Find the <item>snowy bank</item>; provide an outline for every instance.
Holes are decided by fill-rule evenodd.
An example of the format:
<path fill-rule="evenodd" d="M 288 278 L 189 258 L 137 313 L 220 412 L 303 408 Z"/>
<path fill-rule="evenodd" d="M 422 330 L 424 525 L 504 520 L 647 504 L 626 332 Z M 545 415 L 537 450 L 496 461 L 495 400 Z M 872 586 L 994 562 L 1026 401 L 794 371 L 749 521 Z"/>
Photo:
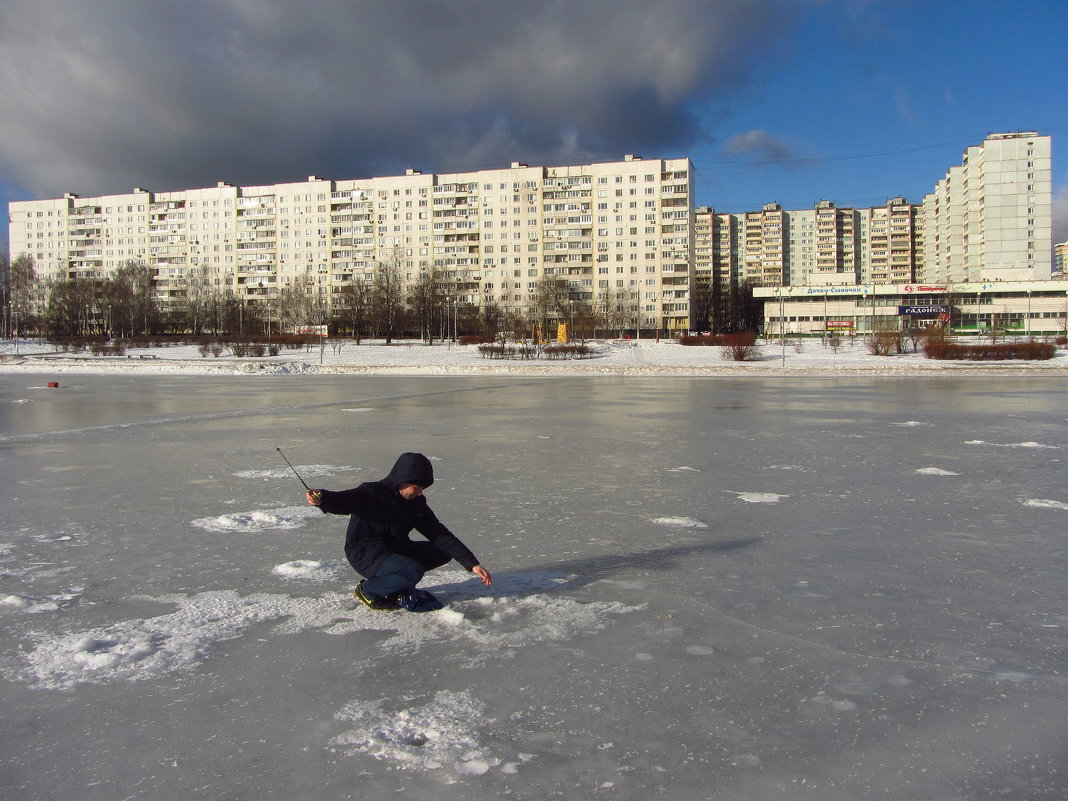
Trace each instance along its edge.
<path fill-rule="evenodd" d="M 674 341 L 604 341 L 593 343 L 594 354 L 586 358 L 563 360 L 485 359 L 476 346 L 402 341 L 389 345 L 378 341 L 362 344 L 334 342 L 320 349 L 286 352 L 270 358 L 201 357 L 196 346 L 131 349 L 123 356 L 95 356 L 57 352 L 44 343 L 21 341 L 17 350 L 11 341 L 0 343 L 0 373 L 111 373 L 215 375 L 291 375 L 320 374 L 516 376 L 644 376 L 651 377 L 690 376 L 703 377 L 875 375 L 1068 375 L 1068 353 L 1062 350 L 1050 361 L 966 362 L 931 360 L 916 352 L 883 357 L 870 354 L 860 341 L 833 349 L 813 339 L 800 345 L 763 344 L 755 361 L 737 362 L 725 360 L 721 347 L 681 346 Z"/>

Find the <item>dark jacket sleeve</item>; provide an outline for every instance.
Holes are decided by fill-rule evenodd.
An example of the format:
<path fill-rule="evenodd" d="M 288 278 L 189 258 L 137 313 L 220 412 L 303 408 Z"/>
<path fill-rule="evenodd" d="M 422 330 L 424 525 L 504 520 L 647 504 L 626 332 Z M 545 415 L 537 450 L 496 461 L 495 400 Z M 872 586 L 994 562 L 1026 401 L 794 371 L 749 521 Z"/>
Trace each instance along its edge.
<path fill-rule="evenodd" d="M 355 514 L 367 517 L 374 517 L 377 510 L 378 504 L 371 488 L 368 484 L 363 484 L 355 488 L 342 491 L 322 490 L 320 508 L 323 512 L 340 515 L 350 515 Z"/>
<path fill-rule="evenodd" d="M 438 519 L 429 506 L 424 505 L 415 526 L 415 530 L 421 534 L 437 548 L 451 557 L 469 571 L 480 562 L 469 548 L 444 525 Z"/>

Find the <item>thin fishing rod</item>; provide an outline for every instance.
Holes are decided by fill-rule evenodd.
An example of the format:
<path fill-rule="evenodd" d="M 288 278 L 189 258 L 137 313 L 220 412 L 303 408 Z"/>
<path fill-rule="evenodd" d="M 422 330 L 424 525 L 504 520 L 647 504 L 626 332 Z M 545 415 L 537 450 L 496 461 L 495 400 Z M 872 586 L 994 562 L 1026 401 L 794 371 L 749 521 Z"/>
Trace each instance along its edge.
<path fill-rule="evenodd" d="M 313 491 L 302 478 L 295 468 L 282 451 L 281 448 L 275 448 L 282 457 L 301 483 L 309 492 L 313 492 Z"/>

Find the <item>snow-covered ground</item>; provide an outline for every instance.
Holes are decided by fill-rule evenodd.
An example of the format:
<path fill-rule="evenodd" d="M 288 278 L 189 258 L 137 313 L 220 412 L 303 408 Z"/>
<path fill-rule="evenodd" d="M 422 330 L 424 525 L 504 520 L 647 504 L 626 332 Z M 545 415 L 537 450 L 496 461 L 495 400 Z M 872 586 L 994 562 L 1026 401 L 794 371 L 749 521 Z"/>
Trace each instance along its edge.
<path fill-rule="evenodd" d="M 1052 361 L 983 363 L 930 360 L 915 352 L 889 356 L 872 356 L 861 338 L 833 350 L 816 339 L 812 340 L 762 343 L 757 360 L 741 362 L 723 360 L 722 348 L 682 346 L 671 340 L 599 341 L 590 343 L 595 352 L 591 357 L 571 360 L 484 359 L 477 347 L 438 342 L 431 345 L 405 339 L 388 346 L 378 340 L 358 346 L 347 340 L 330 341 L 322 347 L 280 353 L 277 357 L 247 358 L 201 356 L 196 346 L 129 350 L 123 357 L 93 357 L 88 354 L 57 353 L 48 344 L 21 341 L 17 358 L 13 342 L 0 342 L 0 372 L 129 372 L 166 374 L 177 373 L 212 375 L 232 373 L 293 374 L 360 373 L 402 375 L 604 375 L 667 376 L 672 375 L 875 374 L 898 375 L 907 374 L 1060 371 L 1068 369 L 1068 351 L 1060 349 Z"/>
<path fill-rule="evenodd" d="M 24 801 L 359 799 L 390 797 L 460 801 L 571 799 L 778 801 L 1057 800 L 1068 797 L 1064 760 L 1068 709 L 1064 458 L 1068 445 L 1064 373 L 1058 368 L 968 376 L 943 369 L 919 376 L 795 375 L 785 382 L 762 362 L 736 381 L 708 350 L 647 343 L 602 358 L 705 359 L 717 376 L 650 375 L 369 375 L 340 367 L 355 354 L 414 373 L 482 367 L 480 356 L 449 346 L 354 347 L 337 355 L 335 375 L 185 375 L 176 354 L 94 369 L 71 357 L 3 368 L 0 384 L 0 699 L 0 798 Z M 429 502 L 495 575 L 487 589 L 453 564 L 424 581 L 448 606 L 428 614 L 371 613 L 351 599 L 355 577 L 340 552 L 346 519 L 321 514 L 303 502 L 303 489 L 275 450 L 280 446 L 310 485 L 340 489 L 383 476 L 401 450 L 423 450 L 436 465 Z M 818 345 L 808 343 L 786 361 L 817 363 Z M 303 355 L 270 361 L 278 369 L 313 362 Z M 548 363 L 564 372 L 598 362 Z"/>

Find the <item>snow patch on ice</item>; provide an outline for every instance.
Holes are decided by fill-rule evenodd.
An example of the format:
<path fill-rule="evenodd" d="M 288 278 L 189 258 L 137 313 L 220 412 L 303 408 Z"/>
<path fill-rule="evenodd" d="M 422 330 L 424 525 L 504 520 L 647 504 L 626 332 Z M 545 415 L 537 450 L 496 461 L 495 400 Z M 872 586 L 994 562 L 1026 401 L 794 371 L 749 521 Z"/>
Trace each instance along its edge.
<path fill-rule="evenodd" d="M 14 594 L 0 597 L 0 607 L 6 607 L 19 610 L 27 614 L 34 614 L 46 612 L 58 611 L 70 605 L 79 598 L 79 593 L 73 592 L 45 596 L 38 598 Z"/>
<path fill-rule="evenodd" d="M 289 506 L 266 510 L 257 510 L 223 515 L 211 518 L 203 518 L 191 521 L 192 526 L 209 531 L 221 533 L 246 533 L 279 530 L 291 530 L 303 527 L 309 518 L 318 517 L 322 514 L 317 508 L 309 506 Z"/>
<path fill-rule="evenodd" d="M 343 565 L 338 561 L 295 560 L 274 566 L 272 572 L 287 579 L 295 579 L 322 582 L 330 581 L 339 579 L 343 573 Z"/>
<path fill-rule="evenodd" d="M 438 691 L 427 703 L 397 708 L 389 700 L 349 702 L 336 713 L 335 719 L 355 724 L 353 728 L 334 738 L 332 745 L 350 754 L 362 753 L 407 770 L 434 770 L 451 768 L 458 775 L 484 775 L 493 767 L 501 766 L 502 760 L 481 744 L 476 722 L 485 719 L 486 705 L 467 692 Z M 518 762 L 508 762 L 509 772 L 514 772 Z"/>
<path fill-rule="evenodd" d="M 204 660 L 217 643 L 239 637 L 252 624 L 283 617 L 302 615 L 317 621 L 330 620 L 336 610 L 336 601 L 261 594 L 242 597 L 233 591 L 202 592 L 194 596 L 170 595 L 145 599 L 179 606 L 176 612 L 147 619 L 134 619 L 86 631 L 56 636 L 34 635 L 36 646 L 24 657 L 26 665 L 19 677 L 47 689 L 68 689 L 80 683 L 107 683 L 119 680 L 145 680 L 169 673 L 190 670 Z"/>
<path fill-rule="evenodd" d="M 1068 503 L 1050 499 L 1024 499 L 1020 501 L 1023 505 L 1034 508 L 1068 510 Z"/>
<path fill-rule="evenodd" d="M 739 499 L 749 503 L 778 503 L 781 499 L 790 497 L 790 495 L 773 493 L 729 491 L 726 492 L 731 492 L 739 497 Z"/>
<path fill-rule="evenodd" d="M 959 476 L 960 473 L 955 472 L 936 467 L 926 467 L 922 468 L 918 468 L 915 472 L 920 474 L 929 475 L 952 476 Z"/>
<path fill-rule="evenodd" d="M 318 464 L 310 465 L 295 465 L 296 469 L 303 478 L 313 477 L 332 476 L 353 472 L 361 469 L 356 467 Z M 239 471 L 233 474 L 238 478 L 261 479 L 293 479 L 293 471 L 286 467 L 277 468 Z"/>
<path fill-rule="evenodd" d="M 463 583 L 427 587 L 450 605 L 439 611 L 421 614 L 368 612 L 347 594 L 328 593 L 318 598 L 298 598 L 282 594 L 241 595 L 231 590 L 141 598 L 149 601 L 176 605 L 176 612 L 144 619 L 133 619 L 89 630 L 57 635 L 34 634 L 35 647 L 23 656 L 24 666 L 14 677 L 47 689 L 69 689 L 78 684 L 144 680 L 170 673 L 191 671 L 208 658 L 219 643 L 243 636 L 251 626 L 278 619 L 271 633 L 280 636 L 316 629 L 328 634 L 342 635 L 357 631 L 382 631 L 391 634 L 377 646 L 387 653 L 411 654 L 427 643 L 445 640 L 478 647 L 464 649 L 469 664 L 479 664 L 491 655 L 499 658 L 522 646 L 553 641 L 564 641 L 605 628 L 611 615 L 640 609 L 613 602 L 582 603 L 573 598 L 544 594 L 546 589 L 557 589 L 569 579 L 545 572 L 496 577 L 492 588 L 484 589 L 464 571 L 450 572 Z M 19 609 L 18 599 L 5 604 Z M 467 600 L 454 599 L 470 592 Z"/>
<path fill-rule="evenodd" d="M 1044 444 L 1032 441 L 1015 443 L 992 443 L 981 440 L 971 440 L 964 443 L 968 445 L 984 445 L 994 447 L 1017 448 L 1042 449 L 1058 449 L 1059 446 Z"/>
<path fill-rule="evenodd" d="M 924 422 L 916 421 L 905 421 L 903 422 L 893 423 L 889 424 L 893 426 L 904 427 L 928 427 L 934 424 Z"/>
<path fill-rule="evenodd" d="M 684 472 L 701 472 L 699 469 L 688 466 L 678 466 L 680 467 L 669 468 L 667 472 L 679 473 Z"/>
<path fill-rule="evenodd" d="M 658 525 L 679 528 L 708 528 L 707 524 L 693 518 L 687 517 L 663 517 L 653 519 L 652 522 Z"/>
<path fill-rule="evenodd" d="M 480 664 L 490 655 L 500 656 L 512 649 L 543 642 L 563 641 L 604 628 L 612 615 L 633 611 L 642 607 L 606 601 L 584 603 L 558 594 L 574 578 L 541 571 L 516 574 L 496 574 L 492 588 L 484 588 L 463 570 L 435 572 L 434 577 L 447 583 L 422 585 L 446 604 L 445 609 L 421 614 L 398 614 L 366 613 L 362 608 L 350 617 L 336 616 L 334 624 L 325 630 L 329 633 L 343 635 L 362 630 L 390 631 L 393 635 L 379 645 L 387 653 L 413 654 L 426 643 L 446 639 L 476 646 L 465 650 L 471 664 Z"/>

